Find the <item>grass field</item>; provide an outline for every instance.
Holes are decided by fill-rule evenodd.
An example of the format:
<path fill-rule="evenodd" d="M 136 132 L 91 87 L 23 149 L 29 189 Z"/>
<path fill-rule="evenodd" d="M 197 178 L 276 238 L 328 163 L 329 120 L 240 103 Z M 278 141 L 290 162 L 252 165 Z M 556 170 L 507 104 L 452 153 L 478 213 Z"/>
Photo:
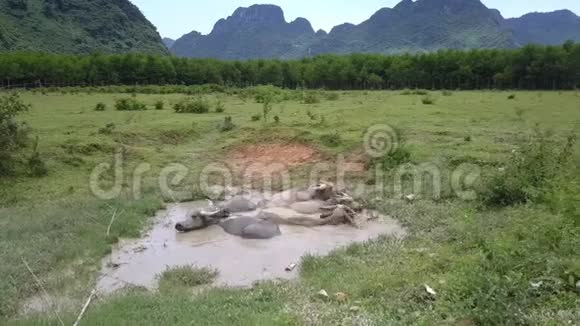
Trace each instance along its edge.
<path fill-rule="evenodd" d="M 364 131 L 372 125 L 388 124 L 401 131 L 412 163 L 433 163 L 448 171 L 465 162 L 479 166 L 484 177 L 509 164 L 511 154 L 536 125 L 553 131 L 555 143 L 564 143 L 567 135 L 580 133 L 580 92 L 431 92 L 428 96 L 399 91 L 352 92 L 318 95 L 319 103 L 304 104 L 292 97 L 273 102 L 268 121 L 253 121 L 252 116 L 263 114 L 263 104 L 232 94 L 209 94 L 204 96 L 213 110 L 205 114 L 176 114 L 170 106 L 187 96 L 138 94 L 134 97 L 150 107 L 145 111 L 116 111 L 114 105 L 115 99 L 132 97 L 128 94 L 74 94 L 22 92 L 22 99 L 33 107 L 21 117 L 39 138 L 39 151 L 50 172 L 43 178 L 28 177 L 21 171 L 0 180 L 0 320 L 16 324 L 59 324 L 53 310 L 57 310 L 66 324 L 72 324 L 95 284 L 101 260 L 119 238 L 138 237 L 152 215 L 167 201 L 157 188 L 157 176 L 167 164 L 180 163 L 191 171 L 177 188 L 190 189 L 204 165 L 224 158 L 231 149 L 249 143 L 305 143 L 319 151 L 321 160 L 334 161 L 337 154 L 361 158 Z M 580 278 L 580 239 L 578 215 L 580 147 L 576 145 L 572 165 L 551 201 L 500 208 L 482 207 L 479 200 L 465 202 L 448 193 L 438 200 L 423 199 L 410 205 L 395 197 L 375 203 L 379 209 L 401 221 L 410 231 L 406 241 L 382 240 L 341 250 L 328 257 L 306 257 L 301 266 L 302 280 L 298 283 L 260 284 L 250 290 L 213 289 L 196 293 L 178 284 L 156 294 L 133 288 L 115 297 L 95 302 L 84 317 L 84 324 L 239 324 L 244 325 L 347 324 L 440 324 L 463 325 L 580 323 L 578 282 Z M 112 162 L 116 148 L 123 151 L 123 193 L 116 199 L 100 200 L 90 193 L 89 177 L 96 164 Z M 27 263 L 58 305 L 41 314 L 22 314 L 24 304 L 44 293 L 26 267 Z M 132 196 L 131 169 L 144 162 L 152 166 L 145 176 L 140 200 Z M 107 237 L 107 228 L 114 211 L 124 211 Z M 225 116 L 231 116 L 235 129 L 221 131 Z M 332 296 L 325 300 L 315 294 L 323 288 Z M 154 102 L 164 100 L 164 110 L 153 110 Z M 436 297 L 425 292 L 425 283 L 437 291 Z M 347 300 L 332 297 L 336 291 L 348 294 Z M 218 102 L 222 103 L 226 112 L 212 112 Z M 106 111 L 93 110 L 100 101 L 106 105 Z M 303 182 L 300 168 L 295 170 L 298 182 Z M 179 200 L 196 198 L 196 191 Z M 353 176 L 364 180 L 369 174 Z"/>

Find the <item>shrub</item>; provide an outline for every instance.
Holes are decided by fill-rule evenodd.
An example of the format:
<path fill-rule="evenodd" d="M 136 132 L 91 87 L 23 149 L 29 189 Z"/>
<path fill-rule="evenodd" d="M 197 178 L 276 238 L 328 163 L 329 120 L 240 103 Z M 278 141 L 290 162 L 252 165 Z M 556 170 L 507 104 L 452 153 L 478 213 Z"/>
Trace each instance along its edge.
<path fill-rule="evenodd" d="M 227 132 L 232 130 L 235 129 L 236 126 L 235 125 L 232 121 L 232 117 L 230 116 L 228 116 L 224 118 L 223 126 L 222 124 L 221 129 L 222 132 Z"/>
<path fill-rule="evenodd" d="M 389 152 L 385 153 L 382 157 L 374 158 L 371 162 L 371 166 L 378 166 L 384 170 L 388 170 L 396 167 L 402 165 L 411 161 L 411 154 L 410 150 L 406 147 L 405 140 L 403 133 L 399 130 L 395 128 L 395 136 L 392 140 L 397 142 L 393 144 Z"/>
<path fill-rule="evenodd" d="M 421 100 L 424 105 L 431 105 L 435 104 L 436 101 L 435 98 L 429 95 L 426 96 L 421 99 L 423 100 Z"/>
<path fill-rule="evenodd" d="M 320 103 L 320 100 L 315 92 L 309 91 L 311 92 L 306 92 L 303 96 L 303 103 L 306 104 L 315 104 Z"/>
<path fill-rule="evenodd" d="M 325 95 L 325 99 L 328 101 L 335 101 L 339 99 L 339 94 L 336 92 L 327 92 Z"/>
<path fill-rule="evenodd" d="M 28 127 L 23 123 L 18 123 L 15 119 L 18 115 L 29 110 L 30 105 L 24 104 L 17 93 L 13 93 L 11 94 L 0 97 L 0 175 L 8 173 L 10 169 L 10 166 L 13 154 L 20 149 L 26 146 L 28 139 Z"/>
<path fill-rule="evenodd" d="M 422 95 L 424 96 L 429 94 L 430 93 L 426 90 L 422 90 L 418 89 L 414 90 L 404 89 L 401 93 L 401 95 Z"/>
<path fill-rule="evenodd" d="M 121 111 L 142 111 L 147 109 L 146 105 L 145 104 L 140 102 L 134 98 L 125 98 L 123 99 L 117 99 L 115 105 L 116 110 Z"/>
<path fill-rule="evenodd" d="M 274 122 L 277 124 L 281 123 L 280 122 L 280 118 L 277 114 L 275 117 L 274 115 Z"/>
<path fill-rule="evenodd" d="M 255 121 L 254 122 L 262 120 L 261 119 L 261 115 L 257 114 L 255 116 L 254 114 L 251 118 L 251 121 Z"/>
<path fill-rule="evenodd" d="M 247 90 L 248 94 L 243 95 L 243 97 L 247 97 L 249 94 L 253 93 L 256 103 L 266 103 L 266 102 L 270 103 L 274 102 L 279 95 L 281 95 L 282 91 L 280 88 L 273 86 L 269 85 L 267 86 L 260 86 Z"/>
<path fill-rule="evenodd" d="M 320 141 L 325 145 L 329 147 L 336 147 L 342 144 L 343 142 L 341 136 L 338 132 L 334 132 L 329 134 L 325 134 L 320 137 Z"/>
<path fill-rule="evenodd" d="M 306 112 L 307 115 L 312 121 L 317 120 L 317 117 L 312 111 L 308 110 Z"/>
<path fill-rule="evenodd" d="M 519 150 L 513 152 L 505 167 L 490 177 L 484 185 L 482 191 L 482 202 L 487 206 L 497 206 L 502 207 L 520 204 L 543 202 L 550 194 L 553 188 L 560 186 L 554 183 L 562 178 L 563 174 L 568 172 L 574 156 L 575 136 L 571 135 L 563 145 L 559 145 L 558 141 L 551 133 L 542 131 L 536 127 L 532 134 L 520 143 Z"/>
<path fill-rule="evenodd" d="M 99 134 L 112 134 L 112 133 L 116 127 L 114 123 L 109 123 L 104 127 L 99 129 Z"/>
<path fill-rule="evenodd" d="M 94 110 L 100 112 L 105 111 L 106 109 L 106 105 L 104 103 L 100 102 L 98 103 L 97 103 Z"/>
<path fill-rule="evenodd" d="M 215 107 L 215 112 L 217 113 L 221 113 L 225 112 L 225 106 L 222 101 L 217 101 Z"/>
<path fill-rule="evenodd" d="M 155 110 L 163 110 L 165 104 L 163 100 L 159 100 L 155 102 L 154 106 Z"/>
<path fill-rule="evenodd" d="M 38 151 L 38 145 L 39 139 L 37 136 L 36 139 L 32 155 L 28 160 L 28 172 L 30 176 L 35 177 L 42 177 L 48 175 L 48 170 L 44 161 L 40 156 L 40 154 Z"/>
<path fill-rule="evenodd" d="M 187 99 L 180 102 L 174 105 L 174 109 L 176 113 L 187 113 L 202 114 L 210 112 L 210 106 L 208 102 L 203 98 L 199 97 L 194 99 Z"/>
<path fill-rule="evenodd" d="M 516 95 L 514 94 L 512 94 L 508 96 L 509 101 L 510 100 L 514 100 L 516 97 Z"/>

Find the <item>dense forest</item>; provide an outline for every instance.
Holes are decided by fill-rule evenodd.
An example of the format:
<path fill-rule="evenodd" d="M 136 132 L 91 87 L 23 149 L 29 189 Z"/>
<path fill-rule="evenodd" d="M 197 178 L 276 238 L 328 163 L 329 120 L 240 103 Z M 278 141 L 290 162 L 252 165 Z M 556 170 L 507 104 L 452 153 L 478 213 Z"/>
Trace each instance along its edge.
<path fill-rule="evenodd" d="M 267 84 L 290 88 L 363 89 L 425 88 L 432 89 L 488 89 L 492 88 L 529 89 L 571 89 L 580 87 L 580 43 L 568 42 L 561 46 L 544 46 L 530 45 L 520 49 L 506 50 L 473 50 L 469 51 L 443 50 L 434 53 L 395 55 L 391 56 L 366 54 L 340 55 L 325 55 L 291 61 L 272 60 L 222 61 L 211 59 L 192 59 L 163 56 L 133 54 L 117 55 L 96 55 L 85 56 L 24 53 L 0 54 L 0 86 L 4 88 L 48 86 L 174 84 L 190 85 L 215 84 L 240 87 Z"/>

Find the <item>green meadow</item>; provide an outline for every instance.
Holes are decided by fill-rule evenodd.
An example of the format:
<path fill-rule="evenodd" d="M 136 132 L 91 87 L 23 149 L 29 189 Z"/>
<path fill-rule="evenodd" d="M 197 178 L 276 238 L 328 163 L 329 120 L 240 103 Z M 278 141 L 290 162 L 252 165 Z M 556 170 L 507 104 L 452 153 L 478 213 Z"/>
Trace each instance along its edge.
<path fill-rule="evenodd" d="M 136 238 L 145 230 L 153 214 L 168 202 L 200 198 L 199 189 L 193 189 L 204 166 L 228 159 L 228 153 L 247 144 L 304 144 L 318 151 L 317 161 L 334 163 L 339 154 L 363 163 L 367 170 L 349 176 L 349 181 L 375 186 L 374 173 L 377 166 L 389 177 L 402 164 L 434 164 L 443 171 L 442 195 L 435 199 L 425 195 L 410 203 L 386 191 L 387 197 L 372 201 L 372 206 L 400 221 L 409 231 L 405 240 L 383 239 L 338 250 L 327 257 L 303 257 L 300 282 L 261 283 L 250 289 L 206 289 L 198 292 L 191 286 L 204 277 L 197 274 L 163 279 L 163 290 L 156 293 L 133 287 L 110 298 L 97 298 L 84 316 L 82 325 L 136 324 L 217 325 L 410 325 L 495 325 L 530 324 L 553 325 L 580 323 L 580 254 L 580 172 L 580 147 L 574 140 L 580 133 L 580 92 L 422 91 L 293 91 L 263 88 L 190 96 L 182 94 L 127 94 L 64 89 L 57 91 L 21 91 L 20 99 L 32 107 L 16 118 L 29 126 L 31 139 L 38 137 L 37 152 L 48 172 L 44 176 L 30 176 L 25 160 L 34 152 L 30 145 L 18 151 L 12 172 L 0 178 L 0 323 L 59 325 L 55 310 L 66 324 L 72 324 L 98 279 L 102 259 L 121 238 Z M 122 154 L 122 191 L 115 199 L 98 199 L 90 190 L 91 173 L 100 163 L 115 164 L 115 153 Z M 389 125 L 396 131 L 402 155 L 373 160 L 365 156 L 363 142 L 366 129 L 376 125 Z M 188 167 L 188 175 L 172 188 L 191 191 L 183 198 L 169 198 L 158 189 L 158 175 L 171 163 Z M 451 184 L 451 174 L 465 164 L 478 169 L 480 176 L 469 185 L 477 196 L 468 201 L 458 197 Z M 173 106 L 187 99 L 209 109 L 207 113 L 176 113 Z M 135 195 L 133 170 L 144 162 L 151 166 L 144 175 L 139 197 Z M 31 300 L 47 297 L 56 304 L 42 312 L 26 312 Z M 114 105 L 122 98 L 146 105 L 147 110 L 121 111 Z M 305 184 L 305 173 L 310 163 L 291 169 L 297 186 Z M 100 181 L 105 188 L 116 181 L 112 173 L 104 173 Z M 123 214 L 107 232 L 113 212 Z M 328 299 L 316 295 L 323 288 L 331 295 Z M 43 284 L 41 289 L 26 264 Z M 337 292 L 345 293 L 347 298 L 335 298 Z M 425 284 L 438 294 L 428 294 Z M 194 279 L 185 285 L 179 280 Z"/>

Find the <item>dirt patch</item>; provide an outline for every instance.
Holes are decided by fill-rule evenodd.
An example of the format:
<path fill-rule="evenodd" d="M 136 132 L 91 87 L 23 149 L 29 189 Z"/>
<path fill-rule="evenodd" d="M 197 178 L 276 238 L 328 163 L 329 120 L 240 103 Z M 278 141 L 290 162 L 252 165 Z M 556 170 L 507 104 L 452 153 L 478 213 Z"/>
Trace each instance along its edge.
<path fill-rule="evenodd" d="M 255 144 L 238 147 L 230 151 L 227 155 L 228 159 L 227 163 L 235 170 L 238 175 L 271 174 L 279 173 L 287 170 L 291 168 L 314 163 L 320 160 L 321 155 L 314 147 L 303 144 L 297 143 L 284 144 L 275 143 L 271 144 Z"/>

